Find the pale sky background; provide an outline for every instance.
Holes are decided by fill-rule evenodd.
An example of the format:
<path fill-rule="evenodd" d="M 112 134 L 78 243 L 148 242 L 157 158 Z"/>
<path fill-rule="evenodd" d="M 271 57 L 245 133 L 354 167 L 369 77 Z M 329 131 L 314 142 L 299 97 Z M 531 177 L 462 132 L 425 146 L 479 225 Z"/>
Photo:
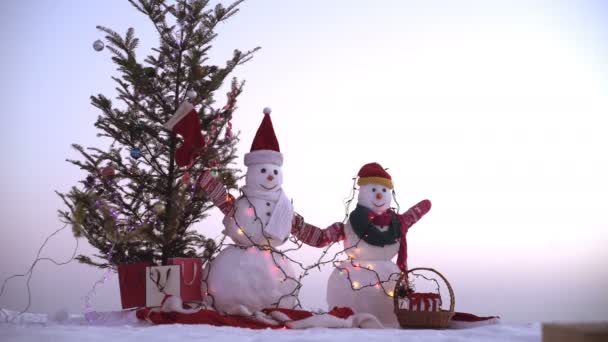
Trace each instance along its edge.
<path fill-rule="evenodd" d="M 265 106 L 273 107 L 272 117 L 284 157 L 285 190 L 308 222 L 324 226 L 343 219 L 342 199 L 348 195 L 353 177 L 362 165 L 375 160 L 391 170 L 402 210 L 427 197 L 433 201 L 433 209 L 408 234 L 409 265 L 435 267 L 450 279 L 456 293 L 457 311 L 499 315 L 510 322 L 608 319 L 608 123 L 608 3 L 598 1 L 291 1 L 248 0 L 238 15 L 222 26 L 213 50 L 213 61 L 224 62 L 234 49 L 263 48 L 251 62 L 234 73 L 248 81 L 232 124 L 242 132 L 239 156 L 247 152 Z M 1 145 L 3 149 L 0 206 L 0 280 L 26 270 L 46 236 L 61 226 L 55 211 L 63 205 L 53 190 L 66 190 L 86 175 L 63 160 L 78 156 L 69 145 L 102 146 L 93 125 L 98 113 L 89 103 L 90 94 L 116 95 L 110 77 L 117 74 L 107 51 L 95 52 L 91 43 L 102 36 L 94 27 L 101 24 L 122 33 L 132 25 L 141 41 L 139 56 L 143 58 L 158 39 L 147 19 L 125 1 L 1 1 L 0 5 Z M 75 263 L 60 267 L 41 262 L 32 279 L 32 312 L 82 311 L 82 298 L 104 271 Z M 329 267 L 306 278 L 300 299 L 307 308 L 325 308 L 325 285 L 331 271 Z M 120 309 L 117 278 L 113 276 L 92 301 L 97 310 Z M 75 242 L 68 229 L 53 239 L 43 255 L 63 260 L 69 257 Z M 0 308 L 21 309 L 26 301 L 23 279 L 11 282 L 0 300 Z M 221 231 L 221 216 L 217 213 L 196 228 L 214 237 Z M 321 251 L 307 246 L 295 257 L 310 263 Z M 80 251 L 91 252 L 83 239 Z"/>

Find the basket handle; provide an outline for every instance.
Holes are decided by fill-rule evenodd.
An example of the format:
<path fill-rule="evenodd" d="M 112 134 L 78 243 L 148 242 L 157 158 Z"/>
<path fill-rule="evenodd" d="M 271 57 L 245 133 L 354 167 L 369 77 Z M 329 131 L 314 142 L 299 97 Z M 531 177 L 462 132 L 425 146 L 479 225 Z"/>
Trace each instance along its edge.
<path fill-rule="evenodd" d="M 410 272 L 417 271 L 422 271 L 420 270 L 429 271 L 435 273 L 440 276 L 447 286 L 450 294 L 450 312 L 454 312 L 455 306 L 455 298 L 453 290 L 449 282 L 441 273 L 436 270 L 432 268 L 418 267 L 420 268 L 415 268 L 411 269 L 404 273 L 403 271 L 395 284 L 395 288 L 393 292 L 394 306 L 395 311 L 399 310 L 398 295 L 398 288 L 402 281 Z"/>

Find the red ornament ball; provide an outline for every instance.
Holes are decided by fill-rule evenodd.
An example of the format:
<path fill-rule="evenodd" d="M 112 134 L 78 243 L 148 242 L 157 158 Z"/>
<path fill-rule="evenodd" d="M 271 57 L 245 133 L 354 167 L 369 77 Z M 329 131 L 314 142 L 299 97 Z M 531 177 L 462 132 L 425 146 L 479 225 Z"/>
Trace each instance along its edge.
<path fill-rule="evenodd" d="M 101 176 L 104 178 L 111 178 L 115 176 L 115 170 L 110 166 L 105 166 L 101 171 Z"/>
<path fill-rule="evenodd" d="M 190 180 L 190 176 L 189 172 L 185 172 L 181 178 L 181 181 L 184 185 L 188 185 Z"/>

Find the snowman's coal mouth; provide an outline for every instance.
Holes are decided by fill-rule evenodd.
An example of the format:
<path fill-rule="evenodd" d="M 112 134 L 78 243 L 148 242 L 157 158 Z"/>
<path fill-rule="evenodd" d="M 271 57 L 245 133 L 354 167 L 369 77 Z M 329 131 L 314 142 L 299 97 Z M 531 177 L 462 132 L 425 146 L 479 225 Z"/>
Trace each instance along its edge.
<path fill-rule="evenodd" d="M 275 189 L 278 185 L 276 185 L 272 187 L 269 188 L 264 186 L 265 185 L 260 184 L 261 187 L 267 190 L 271 190 Z"/>
<path fill-rule="evenodd" d="M 375 207 L 380 208 L 384 206 L 386 204 L 384 203 L 383 203 L 379 205 L 375 204 L 377 203 L 372 202 L 372 203 Z"/>

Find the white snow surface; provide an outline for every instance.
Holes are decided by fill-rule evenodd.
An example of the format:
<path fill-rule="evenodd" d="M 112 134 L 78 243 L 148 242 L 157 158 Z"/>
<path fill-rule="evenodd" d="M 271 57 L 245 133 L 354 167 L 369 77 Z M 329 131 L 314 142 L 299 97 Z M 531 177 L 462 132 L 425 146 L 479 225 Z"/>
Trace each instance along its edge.
<path fill-rule="evenodd" d="M 464 341 L 541 341 L 541 327 L 539 323 L 523 324 L 497 324 L 457 330 L 414 330 L 392 329 L 375 330 L 357 329 L 336 329 L 318 328 L 303 330 L 257 330 L 227 327 L 218 327 L 203 325 L 155 325 L 137 320 L 134 311 L 104 313 L 105 320 L 90 324 L 80 315 L 52 315 L 27 313 L 19 317 L 11 323 L 0 322 L 0 341 L 20 342 L 41 341 L 84 341 L 99 342 L 143 341 L 147 342 L 162 341 L 223 341 L 256 342 L 266 341 L 309 342 L 328 341 L 337 342 L 376 341 Z M 4 310 L 12 316 L 16 313 Z"/>

